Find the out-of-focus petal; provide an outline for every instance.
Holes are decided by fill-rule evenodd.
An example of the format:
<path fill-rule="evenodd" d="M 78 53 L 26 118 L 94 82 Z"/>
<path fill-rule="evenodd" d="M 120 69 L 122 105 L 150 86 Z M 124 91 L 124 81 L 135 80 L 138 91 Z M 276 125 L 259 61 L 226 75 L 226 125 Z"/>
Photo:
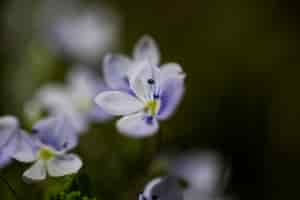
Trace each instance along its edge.
<path fill-rule="evenodd" d="M 21 162 L 32 162 L 36 159 L 37 149 L 38 148 L 33 138 L 28 134 L 23 131 L 19 134 L 17 144 L 16 151 L 13 156 L 13 158 Z"/>
<path fill-rule="evenodd" d="M 38 121 L 34 127 L 33 128 L 33 132 L 35 135 L 43 144 L 51 146 L 53 148 L 58 151 L 67 150 L 69 150 L 73 148 L 77 145 L 78 141 L 78 136 L 76 131 L 72 125 L 71 125 L 69 120 L 65 117 L 65 116 L 61 115 L 59 116 L 51 117 Z"/>
<path fill-rule="evenodd" d="M 166 119 L 171 115 L 172 115 L 179 103 L 184 93 L 184 84 L 182 79 L 174 78 L 166 81 L 165 81 L 161 87 L 161 92 L 160 96 L 161 102 L 160 109 L 158 113 L 158 119 L 162 120 Z"/>
<path fill-rule="evenodd" d="M 117 91 L 107 91 L 99 94 L 95 99 L 96 104 L 98 105 L 106 112 L 113 115 L 126 115 L 142 110 L 144 107 L 143 103 L 136 98 L 126 93 Z"/>
<path fill-rule="evenodd" d="M 154 133 L 158 131 L 159 126 L 157 122 L 154 118 L 150 121 L 148 121 L 144 113 L 140 112 L 142 113 L 138 113 L 123 117 L 117 121 L 117 128 L 119 132 L 130 137 L 139 138 L 150 136 L 154 134 Z"/>
<path fill-rule="evenodd" d="M 58 156 L 55 158 L 47 162 L 47 167 L 49 175 L 55 177 L 63 176 L 76 173 L 79 171 L 82 166 L 82 162 L 80 158 L 77 155 L 73 154 L 68 154 L 66 155 Z"/>
<path fill-rule="evenodd" d="M 27 170 L 23 173 L 23 178 L 26 182 L 39 181 L 44 180 L 46 177 L 46 170 L 44 161 L 40 160 L 38 160 Z"/>
<path fill-rule="evenodd" d="M 9 139 L 14 135 L 17 130 L 19 126 L 18 120 L 15 117 L 11 116 L 5 116 L 0 118 L 0 147 L 6 144 Z"/>
<path fill-rule="evenodd" d="M 139 40 L 135 46 L 133 55 L 136 60 L 148 60 L 151 64 L 156 65 L 158 65 L 160 60 L 160 54 L 159 49 L 156 43 L 153 38 L 147 35 L 145 35 Z"/>
<path fill-rule="evenodd" d="M 20 130 L 19 129 L 19 125 L 18 121 L 15 117 L 11 116 L 5 116 L 0 118 L 0 168 L 4 167 L 5 166 L 10 162 L 12 157 L 15 152 L 17 145 L 17 138 Z"/>
<path fill-rule="evenodd" d="M 132 65 L 132 63 L 127 57 L 117 54 L 107 54 L 104 58 L 103 65 L 103 69 L 104 79 L 109 88 L 113 89 L 122 90 L 127 90 L 129 86 L 128 85 L 128 79 L 127 74 L 130 69 Z"/>

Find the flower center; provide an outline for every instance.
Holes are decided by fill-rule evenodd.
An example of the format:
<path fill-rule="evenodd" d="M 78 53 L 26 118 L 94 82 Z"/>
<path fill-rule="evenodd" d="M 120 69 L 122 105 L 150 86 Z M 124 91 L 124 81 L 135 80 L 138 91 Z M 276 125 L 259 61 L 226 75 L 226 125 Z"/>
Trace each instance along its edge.
<path fill-rule="evenodd" d="M 46 160 L 45 161 L 52 159 L 55 155 L 55 152 L 49 148 L 48 147 L 44 147 L 40 149 L 38 153 L 38 157 L 42 160 Z"/>
<path fill-rule="evenodd" d="M 150 116 L 154 116 L 158 113 L 160 106 L 160 102 L 157 100 L 151 100 L 147 101 L 145 108 L 148 113 Z"/>
<path fill-rule="evenodd" d="M 77 102 L 78 107 L 80 111 L 86 112 L 89 111 L 92 105 L 91 101 L 89 100 L 91 99 L 84 98 L 80 98 Z"/>

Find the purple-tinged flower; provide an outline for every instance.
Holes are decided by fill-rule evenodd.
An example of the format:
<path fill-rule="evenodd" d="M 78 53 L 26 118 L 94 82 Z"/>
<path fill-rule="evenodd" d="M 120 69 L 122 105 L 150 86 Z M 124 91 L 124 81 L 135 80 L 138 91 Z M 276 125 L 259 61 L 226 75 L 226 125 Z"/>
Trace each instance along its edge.
<path fill-rule="evenodd" d="M 120 24 L 120 18 L 117 12 L 111 8 L 102 5 L 94 4 L 84 4 L 80 1 L 75 0 L 46 0 L 40 5 L 42 5 L 38 13 L 39 18 L 38 19 L 43 38 L 48 46 L 56 52 L 62 53 L 75 60 L 80 62 L 93 64 L 97 63 L 103 54 L 108 50 L 110 50 L 116 46 L 119 42 Z"/>
<path fill-rule="evenodd" d="M 189 151 L 176 156 L 175 158 L 169 161 L 169 173 L 175 176 L 179 177 L 187 182 L 187 187 L 184 192 L 184 197 L 186 200 L 203 199 L 211 200 L 214 199 L 226 199 L 230 198 L 224 195 L 224 189 L 226 186 L 228 180 L 229 172 L 224 163 L 220 155 L 216 153 L 207 151 L 206 152 L 194 151 Z"/>
<path fill-rule="evenodd" d="M 11 116 L 2 116 L 4 117 L 0 117 L 0 168 L 1 168 L 5 166 L 12 160 L 12 156 L 14 155 L 18 142 L 20 132 L 18 120 L 15 117 Z"/>
<path fill-rule="evenodd" d="M 67 152 L 75 147 L 78 142 L 78 136 L 73 128 L 63 116 L 58 116 L 56 117 L 51 117 L 38 121 L 33 128 L 32 135 L 24 135 L 22 142 L 18 147 L 14 157 L 17 161 L 28 163 L 34 163 L 29 169 L 24 172 L 23 177 L 25 181 L 40 181 L 46 179 L 47 174 L 52 177 L 58 177 L 76 173 L 80 170 L 82 163 L 81 159 L 76 154 L 68 154 Z"/>
<path fill-rule="evenodd" d="M 141 65 L 129 76 L 129 82 L 130 92 L 122 91 L 105 91 L 101 93 L 95 98 L 95 102 L 106 112 L 118 116 L 124 116 L 117 123 L 118 130 L 122 133 L 132 137 L 143 137 L 152 135 L 159 129 L 158 120 L 164 120 L 168 118 L 172 115 L 181 99 L 184 92 L 184 76 L 173 75 L 172 73 L 166 73 L 166 71 L 152 64 L 146 59 L 138 64 Z"/>
<path fill-rule="evenodd" d="M 143 192 L 139 194 L 139 200 L 183 200 L 183 196 L 182 189 L 179 184 L 177 178 L 173 177 L 157 177 L 159 178 L 155 178 L 148 183 L 145 187 Z"/>
<path fill-rule="evenodd" d="M 137 42 L 134 48 L 133 53 L 133 58 L 128 57 L 120 54 L 108 54 L 104 57 L 103 64 L 103 71 L 104 79 L 109 88 L 116 90 L 130 91 L 129 80 L 132 74 L 134 74 L 139 68 L 143 66 L 143 62 L 149 62 L 149 66 L 159 66 L 160 58 L 160 54 L 158 46 L 152 37 L 145 35 Z M 185 75 L 182 70 L 180 65 L 175 63 L 166 63 L 159 67 L 164 74 L 171 77 L 179 77 L 183 78 Z"/>
<path fill-rule="evenodd" d="M 42 111 L 45 111 L 52 115 L 61 114 L 65 115 L 66 117 L 73 125 L 79 132 L 85 131 L 88 127 L 89 123 L 94 122 L 100 122 L 105 121 L 111 118 L 111 115 L 107 114 L 102 110 L 93 102 L 93 98 L 100 92 L 106 90 L 105 84 L 97 77 L 90 71 L 85 68 L 81 67 L 75 67 L 68 75 L 67 81 L 67 85 L 54 84 L 50 84 L 40 88 L 37 94 L 25 107 L 25 111 L 30 119 L 35 119 L 41 115 Z"/>

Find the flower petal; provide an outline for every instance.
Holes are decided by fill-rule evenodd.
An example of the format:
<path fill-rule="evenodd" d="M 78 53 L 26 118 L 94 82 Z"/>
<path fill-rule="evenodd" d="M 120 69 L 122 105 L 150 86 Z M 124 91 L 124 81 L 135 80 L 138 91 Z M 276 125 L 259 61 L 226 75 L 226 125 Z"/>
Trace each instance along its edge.
<path fill-rule="evenodd" d="M 39 181 L 44 180 L 46 177 L 46 172 L 45 165 L 44 161 L 40 160 L 38 160 L 27 170 L 23 173 L 23 178 L 26 182 Z"/>
<path fill-rule="evenodd" d="M 16 131 L 18 131 L 19 124 L 17 119 L 15 117 L 11 116 L 3 116 L 5 117 L 0 117 L 0 147 L 6 144 L 9 139 L 14 135 Z"/>
<path fill-rule="evenodd" d="M 154 91 L 153 92 L 154 87 L 158 86 L 160 81 L 159 80 L 159 69 L 156 67 L 151 65 L 148 61 L 142 61 L 138 63 L 140 65 L 136 70 L 130 77 L 130 86 L 135 95 L 141 99 L 143 102 L 147 99 L 152 99 L 151 95 L 152 95 Z M 155 83 L 153 85 L 149 85 L 148 81 L 152 79 Z"/>
<path fill-rule="evenodd" d="M 99 94 L 95 99 L 96 104 L 98 105 L 106 112 L 113 115 L 126 115 L 142 110 L 144 107 L 143 103 L 136 98 L 126 93 L 117 91 L 107 91 Z"/>
<path fill-rule="evenodd" d="M 160 68 L 161 72 L 160 76 L 161 82 L 163 82 L 171 78 L 176 78 L 183 79 L 185 78 L 185 74 L 182 69 L 182 68 L 179 64 L 175 63 L 169 63 L 162 65 Z"/>
<path fill-rule="evenodd" d="M 156 65 L 158 65 L 160 60 L 160 54 L 159 49 L 156 43 L 153 38 L 147 35 L 145 35 L 139 40 L 135 46 L 133 55 L 136 60 L 148 60 L 151 64 Z"/>
<path fill-rule="evenodd" d="M 182 79 L 174 78 L 168 80 L 164 82 L 161 88 L 161 92 L 160 97 L 161 101 L 160 108 L 157 118 L 161 120 L 167 119 L 170 115 L 172 115 L 180 101 L 181 100 L 184 93 L 184 84 Z"/>
<path fill-rule="evenodd" d="M 69 154 L 65 155 L 59 156 L 47 162 L 47 167 L 49 175 L 53 177 L 58 177 L 76 173 L 79 171 L 82 166 L 82 162 L 80 158 L 77 155 L 73 154 Z"/>
<path fill-rule="evenodd" d="M 103 66 L 103 72 L 106 83 L 111 89 L 128 89 L 128 84 L 127 73 L 129 70 L 131 66 L 131 61 L 126 57 L 121 55 L 113 54 L 108 54 L 104 57 Z"/>
<path fill-rule="evenodd" d="M 150 136 L 157 132 L 159 127 L 158 123 L 156 119 L 154 119 L 150 122 L 146 120 L 146 118 L 145 114 L 140 112 L 140 113 L 135 114 L 127 116 L 124 117 L 117 121 L 117 128 L 121 133 L 130 137 L 139 138 Z"/>
<path fill-rule="evenodd" d="M 18 139 L 18 143 L 17 145 L 15 155 L 14 153 L 13 158 L 21 162 L 32 162 L 36 159 L 37 147 L 34 142 L 33 138 L 28 134 L 23 131 L 19 134 Z"/>
<path fill-rule="evenodd" d="M 33 128 L 33 133 L 37 135 L 34 136 L 37 137 L 43 144 L 51 146 L 53 148 L 58 151 L 67 150 L 69 150 L 73 148 L 77 145 L 78 141 L 78 135 L 76 131 L 70 122 L 65 116 L 61 115 L 58 116 L 52 117 L 51 117 L 38 121 L 34 127 Z"/>

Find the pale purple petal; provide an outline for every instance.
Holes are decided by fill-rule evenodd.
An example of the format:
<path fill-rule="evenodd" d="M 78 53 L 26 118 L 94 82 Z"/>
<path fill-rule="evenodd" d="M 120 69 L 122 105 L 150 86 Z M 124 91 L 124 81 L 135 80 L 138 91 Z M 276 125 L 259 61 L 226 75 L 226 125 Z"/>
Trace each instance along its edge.
<path fill-rule="evenodd" d="M 171 78 L 175 78 L 184 79 L 186 75 L 183 71 L 181 66 L 179 64 L 175 63 L 167 63 L 160 66 L 160 80 L 162 83 L 167 80 Z"/>
<path fill-rule="evenodd" d="M 132 65 L 130 60 L 126 57 L 121 55 L 109 54 L 104 57 L 103 66 L 103 71 L 104 79 L 109 88 L 113 89 L 122 90 L 128 90 L 129 84 L 128 86 L 128 81 L 127 74 L 131 66 Z"/>
<path fill-rule="evenodd" d="M 18 135 L 18 138 L 16 150 L 13 156 L 13 158 L 21 162 L 29 163 L 34 161 L 36 158 L 39 147 L 34 138 L 30 135 L 24 131 L 20 131 L 22 132 Z"/>
<path fill-rule="evenodd" d="M 181 99 L 184 93 L 184 83 L 182 79 L 178 79 L 174 78 L 175 79 L 170 79 L 164 82 L 162 86 L 161 87 L 161 91 L 160 95 L 161 103 L 157 118 L 161 120 L 167 119 L 169 117 L 173 114 Z"/>
<path fill-rule="evenodd" d="M 44 144 L 50 146 L 58 151 L 64 150 L 68 150 L 73 148 L 77 145 L 78 141 L 78 135 L 76 131 L 72 125 L 66 117 L 62 116 L 57 116 L 55 117 L 51 117 L 41 120 L 38 122 L 36 124 L 33 128 L 33 132 L 38 139 Z"/>
<path fill-rule="evenodd" d="M 151 64 L 156 65 L 158 65 L 160 60 L 160 54 L 159 49 L 156 43 L 153 38 L 147 35 L 145 35 L 139 40 L 135 46 L 133 55 L 135 60 L 148 60 Z"/>
<path fill-rule="evenodd" d="M 18 122 L 16 118 L 11 116 L 0 117 L 0 168 L 4 167 L 5 166 L 10 162 L 13 155 L 16 149 L 17 143 L 17 139 L 19 132 L 19 126 Z"/>
<path fill-rule="evenodd" d="M 88 117 L 87 115 L 89 121 L 96 122 L 104 122 L 109 120 L 113 118 L 114 117 L 110 114 L 106 112 L 102 109 L 99 106 L 95 105 L 88 115 Z"/>
<path fill-rule="evenodd" d="M 153 135 L 154 133 L 158 131 L 159 126 L 156 119 L 151 117 L 146 116 L 144 113 L 140 112 L 141 113 L 134 114 L 127 116 L 121 118 L 117 123 L 117 128 L 119 132 L 127 136 L 135 138 L 141 138 Z"/>

